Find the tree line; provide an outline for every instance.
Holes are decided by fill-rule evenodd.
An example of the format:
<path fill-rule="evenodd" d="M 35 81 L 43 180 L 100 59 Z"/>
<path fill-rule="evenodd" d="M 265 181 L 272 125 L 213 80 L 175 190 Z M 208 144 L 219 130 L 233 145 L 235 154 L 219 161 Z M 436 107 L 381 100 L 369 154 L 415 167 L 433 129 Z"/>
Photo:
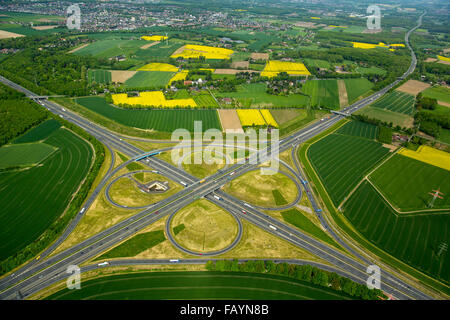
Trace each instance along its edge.
<path fill-rule="evenodd" d="M 42 122 L 47 118 L 47 114 L 35 103 L 28 99 L 22 94 L 0 83 L 0 147 L 35 126 Z"/>

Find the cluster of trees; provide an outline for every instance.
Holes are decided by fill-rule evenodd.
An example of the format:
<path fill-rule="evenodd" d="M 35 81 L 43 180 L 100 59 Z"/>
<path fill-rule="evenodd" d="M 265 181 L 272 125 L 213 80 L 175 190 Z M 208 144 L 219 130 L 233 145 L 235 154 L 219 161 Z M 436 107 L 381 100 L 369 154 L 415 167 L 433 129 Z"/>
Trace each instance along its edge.
<path fill-rule="evenodd" d="M 448 84 L 450 84 L 450 66 L 445 64 L 434 62 L 436 63 L 421 63 L 422 66 L 423 64 L 423 70 L 426 76 L 426 80 L 429 81 L 436 83 L 437 82 L 444 81 Z"/>
<path fill-rule="evenodd" d="M 377 300 L 385 297 L 382 291 L 377 289 L 370 289 L 366 286 L 355 282 L 347 278 L 342 277 L 337 274 L 322 270 L 316 267 L 309 265 L 300 265 L 284 263 L 275 263 L 271 260 L 251 260 L 241 263 L 235 258 L 234 260 L 227 260 L 207 261 L 206 268 L 211 271 L 229 271 L 242 272 L 265 273 L 284 276 L 307 282 L 317 286 L 327 287 L 337 291 L 341 291 L 356 299 L 371 300 Z"/>
<path fill-rule="evenodd" d="M 189 70 L 189 72 L 186 78 L 186 80 L 196 80 L 200 77 L 199 76 L 204 80 L 208 81 L 212 81 L 212 73 L 210 70 L 206 70 L 192 69 L 194 70 Z"/>
<path fill-rule="evenodd" d="M 419 93 L 416 98 L 416 102 L 415 105 L 418 111 L 420 111 L 423 109 L 431 110 L 435 110 L 437 106 L 437 99 L 426 97 L 422 96 L 422 93 Z"/>
<path fill-rule="evenodd" d="M 282 72 L 276 77 L 270 79 L 266 81 L 267 85 L 266 93 L 274 95 L 285 95 L 285 96 L 293 94 L 301 94 L 302 85 L 299 78 L 291 77 L 285 72 Z"/>
<path fill-rule="evenodd" d="M 401 76 L 408 69 L 410 62 L 409 52 L 406 50 L 399 50 L 395 52 L 391 52 L 387 50 L 379 50 L 375 49 L 371 50 L 357 49 L 346 46 L 343 47 L 333 48 L 326 51 L 320 50 L 307 50 L 303 49 L 287 52 L 282 56 L 295 59 L 306 58 L 325 60 L 331 63 L 342 63 L 344 60 L 351 61 L 368 66 L 376 66 L 388 71 L 385 75 L 370 74 L 365 76 L 371 81 L 375 83 L 374 90 L 378 90 L 395 81 L 397 77 Z M 347 74 L 343 74 L 337 73 L 333 71 L 328 71 L 323 75 L 329 78 L 348 78 L 361 77 L 359 73 Z M 310 72 L 317 74 L 316 68 L 311 68 Z M 332 33 L 334 35 L 339 33 Z"/>
<path fill-rule="evenodd" d="M 73 46 L 74 42 L 60 37 L 53 36 L 46 39 L 25 37 L 29 42 L 24 42 L 10 43 L 10 47 L 21 47 L 20 51 L 2 60 L 0 64 L 0 73 L 10 79 L 39 94 L 46 94 L 53 93 L 63 95 L 80 96 L 89 94 L 90 88 L 86 76 L 86 69 L 99 67 L 100 61 L 94 58 L 69 54 L 66 54 L 67 50 Z"/>
<path fill-rule="evenodd" d="M 450 116 L 446 114 L 438 113 L 434 113 L 433 110 L 435 110 L 437 106 L 437 100 L 432 98 L 424 97 L 419 93 L 416 100 L 416 106 L 419 112 L 416 113 L 414 117 L 415 119 L 415 124 L 419 127 L 421 131 L 436 138 L 440 137 L 441 128 L 450 129 Z"/>
<path fill-rule="evenodd" d="M 370 35 L 362 33 L 345 33 L 333 32 L 319 31 L 315 38 L 321 42 L 329 42 L 331 43 L 340 41 L 348 44 L 352 46 L 351 42 L 361 42 L 377 44 L 381 42 L 388 44 L 391 43 L 404 43 L 404 35 L 399 33 L 383 32 L 375 34 L 370 34 Z"/>
<path fill-rule="evenodd" d="M 47 118 L 47 115 L 40 106 L 28 99 L 22 94 L 0 83 L 0 147 L 43 121 Z"/>

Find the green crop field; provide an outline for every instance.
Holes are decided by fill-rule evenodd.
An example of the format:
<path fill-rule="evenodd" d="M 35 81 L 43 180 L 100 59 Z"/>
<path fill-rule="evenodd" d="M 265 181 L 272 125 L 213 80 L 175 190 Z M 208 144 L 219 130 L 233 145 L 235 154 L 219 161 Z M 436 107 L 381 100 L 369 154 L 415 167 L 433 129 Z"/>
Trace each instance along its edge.
<path fill-rule="evenodd" d="M 148 232 L 139 234 L 124 242 L 118 246 L 110 250 L 96 259 L 97 260 L 109 259 L 113 258 L 122 257 L 133 257 L 146 250 L 149 249 L 166 240 L 164 233 L 161 229 L 156 231 Z"/>
<path fill-rule="evenodd" d="M 417 268 L 434 277 L 449 283 L 450 279 L 450 254 L 446 251 L 441 251 L 440 247 L 444 244 L 448 244 L 449 240 L 450 212 L 440 214 L 438 213 L 402 215 L 397 215 L 384 201 L 376 191 L 368 182 L 364 182 L 344 206 L 344 214 L 359 232 L 377 246 L 399 259 L 412 266 Z"/>
<path fill-rule="evenodd" d="M 335 205 L 340 204 L 354 187 L 362 180 L 364 176 L 372 167 L 389 153 L 388 149 L 383 147 L 380 143 L 363 138 L 338 134 L 332 134 L 315 143 L 310 147 L 307 154 L 313 167 L 320 178 Z"/>
<path fill-rule="evenodd" d="M 28 22 L 32 22 L 36 23 L 41 22 L 40 19 L 43 19 L 54 22 L 60 21 L 65 19 L 65 18 L 61 16 L 40 14 L 20 12 L 5 11 L 1 10 L 3 11 L 0 11 L 0 22 L 17 22 L 15 23 L 23 22 L 27 23 Z"/>
<path fill-rule="evenodd" d="M 167 46 L 165 42 L 162 42 L 146 49 L 140 49 L 136 51 L 136 59 L 147 62 L 150 60 L 158 60 L 158 58 L 164 58 L 168 57 L 174 53 L 178 49 L 184 45 L 184 43 L 176 42 L 171 42 L 172 38 Z M 147 43 L 141 43 L 141 46 L 145 45 Z"/>
<path fill-rule="evenodd" d="M 2 30 L 19 34 L 26 36 L 33 36 L 42 35 L 40 36 L 46 35 L 60 31 L 61 31 L 61 29 L 55 28 L 56 29 L 41 30 L 37 30 L 32 28 L 28 26 L 23 26 L 20 24 L 2 23 L 0 20 L 0 30 Z"/>
<path fill-rule="evenodd" d="M 254 107 L 258 106 L 262 107 L 275 106 L 300 107 L 308 105 L 308 97 L 298 94 L 287 96 L 279 96 L 273 95 L 266 93 L 266 84 L 257 84 L 247 84 L 241 85 L 237 87 L 237 92 L 214 92 L 214 94 L 217 98 L 222 97 L 228 97 L 237 99 L 241 104 L 242 107 Z"/>
<path fill-rule="evenodd" d="M 123 125 L 143 129 L 152 129 L 164 132 L 171 132 L 176 129 L 183 128 L 193 132 L 194 128 L 194 121 L 202 121 L 203 131 L 213 128 L 221 130 L 221 127 L 216 110 L 174 110 L 170 109 L 166 110 L 132 110 L 116 108 L 108 104 L 104 98 L 99 97 L 75 98 L 75 102 L 109 119 L 117 122 Z"/>
<path fill-rule="evenodd" d="M 106 70 L 90 70 L 92 69 L 88 70 L 88 79 L 89 83 L 95 82 L 97 83 L 106 84 L 110 84 L 111 82 L 111 72 Z"/>
<path fill-rule="evenodd" d="M 377 108 L 390 110 L 391 111 L 408 115 L 413 115 L 414 111 L 414 106 L 415 100 L 414 96 L 409 94 L 397 91 L 393 91 L 384 96 L 380 99 L 373 103 L 371 106 Z"/>
<path fill-rule="evenodd" d="M 27 143 L 36 142 L 42 140 L 46 138 L 55 131 L 61 127 L 61 125 L 57 120 L 51 119 L 44 122 L 30 130 L 23 135 L 13 141 L 14 144 Z"/>
<path fill-rule="evenodd" d="M 388 123 L 392 122 L 394 126 L 397 126 L 409 128 L 413 126 L 413 119 L 411 116 L 404 114 L 395 112 L 385 109 L 376 108 L 369 106 L 367 106 L 356 112 L 356 114 L 366 115 L 370 118 L 374 118 Z"/>
<path fill-rule="evenodd" d="M 438 139 L 440 141 L 450 145 L 450 130 L 448 129 L 441 128 L 440 133 Z"/>
<path fill-rule="evenodd" d="M 404 211 L 426 209 L 431 199 L 430 192 L 439 188 L 446 195 L 450 195 L 450 171 L 407 157 L 400 155 L 396 155 L 371 174 L 370 179 L 395 207 Z M 444 199 L 437 199 L 434 208 L 450 208 L 450 197 L 445 195 Z"/>
<path fill-rule="evenodd" d="M 204 94 L 196 95 L 192 97 L 196 103 L 198 107 L 219 107 L 219 106 L 212 96 L 208 93 L 209 94 Z"/>
<path fill-rule="evenodd" d="M 275 275 L 235 272 L 207 272 L 195 271 L 193 272 L 146 272 L 108 276 L 90 280 L 83 282 L 81 290 L 72 290 L 64 289 L 46 298 L 50 300 L 78 300 L 82 299 L 125 300 L 195 299 L 240 299 L 263 300 L 275 299 L 280 300 L 303 300 L 307 299 L 328 300 L 350 299 L 347 295 L 294 279 Z"/>
<path fill-rule="evenodd" d="M 337 82 L 336 80 L 308 80 L 303 86 L 302 91 L 307 95 L 311 96 L 311 105 L 315 105 L 325 107 L 332 109 L 339 109 L 340 107 L 339 94 Z"/>
<path fill-rule="evenodd" d="M 44 143 L 31 143 L 27 144 L 19 144 L 7 145 L 0 148 L 0 168 L 5 168 L 17 166 L 28 166 L 40 163 L 57 150 L 54 147 Z"/>
<path fill-rule="evenodd" d="M 429 88 L 422 92 L 423 97 L 428 97 L 437 99 L 438 101 L 442 101 L 448 103 L 450 103 L 450 89 L 442 86 L 437 86 Z"/>
<path fill-rule="evenodd" d="M 304 59 L 305 64 L 306 64 L 309 66 L 317 68 L 322 68 L 327 69 L 331 68 L 331 64 L 327 61 L 325 60 L 311 59 L 305 58 L 307 59 Z"/>
<path fill-rule="evenodd" d="M 371 139 L 375 139 L 378 137 L 378 133 L 379 129 L 377 126 L 370 124 L 358 121 L 351 121 L 343 126 L 337 130 L 337 133 L 353 136 L 361 137 Z"/>
<path fill-rule="evenodd" d="M 125 82 L 126 87 L 130 88 L 153 87 L 159 87 L 166 86 L 169 82 L 169 80 L 173 77 L 175 73 L 171 72 L 159 71 L 138 71 L 136 74 Z"/>
<path fill-rule="evenodd" d="M 79 55 L 90 55 L 96 58 L 108 58 L 117 56 L 122 55 L 128 56 L 135 52 L 142 46 L 145 44 L 143 41 L 137 40 L 121 40 L 111 39 L 109 40 L 99 40 L 90 44 L 86 47 L 85 47 L 73 53 Z"/>
<path fill-rule="evenodd" d="M 365 78 L 361 78 L 357 79 L 344 79 L 344 80 L 346 87 L 348 98 L 349 103 L 351 104 L 358 100 L 358 98 L 364 95 L 372 89 L 373 85 L 370 81 Z"/>
<path fill-rule="evenodd" d="M 2 225 L 2 231 L 0 235 L 0 261 L 13 254 L 35 240 L 63 213 L 74 193 L 88 172 L 92 162 L 93 152 L 89 144 L 66 129 L 59 128 L 46 139 L 45 143 L 58 149 L 39 166 L 36 166 L 24 171 L 8 171 L 0 173 L 0 208 L 0 225 Z"/>
<path fill-rule="evenodd" d="M 379 75 L 384 75 L 386 74 L 386 70 L 376 67 L 364 68 L 366 67 L 358 67 L 357 69 L 356 67 L 356 72 L 360 73 L 362 75 L 374 74 Z"/>

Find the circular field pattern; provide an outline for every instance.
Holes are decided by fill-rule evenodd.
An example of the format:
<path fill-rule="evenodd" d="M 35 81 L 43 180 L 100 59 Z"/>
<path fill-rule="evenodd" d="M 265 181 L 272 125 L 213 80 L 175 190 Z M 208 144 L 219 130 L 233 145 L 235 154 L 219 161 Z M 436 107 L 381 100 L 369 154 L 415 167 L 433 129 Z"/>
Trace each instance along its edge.
<path fill-rule="evenodd" d="M 239 227 L 234 217 L 230 214 L 207 200 L 202 199 L 194 202 L 176 213 L 170 221 L 170 228 L 173 238 L 176 242 L 180 246 L 191 251 L 205 253 L 223 250 L 230 246 L 233 242 L 238 234 Z M 173 229 L 182 225 L 185 227 L 179 232 L 175 233 Z"/>
<path fill-rule="evenodd" d="M 262 175 L 259 169 L 257 169 L 246 173 L 227 184 L 224 188 L 225 192 L 237 198 L 256 206 L 267 208 L 283 207 L 296 202 L 300 194 L 300 187 L 297 182 L 294 182 L 290 176 L 281 172 L 277 172 L 272 175 Z"/>
<path fill-rule="evenodd" d="M 141 170 L 143 171 L 138 171 L 127 173 L 116 178 L 106 187 L 106 197 L 113 205 L 126 208 L 144 208 L 164 199 L 177 192 L 182 188 L 161 175 L 150 172 L 152 171 Z M 163 182 L 168 181 L 169 190 L 162 193 L 146 193 L 139 188 L 137 182 L 142 183 L 147 183 L 155 180 Z"/>

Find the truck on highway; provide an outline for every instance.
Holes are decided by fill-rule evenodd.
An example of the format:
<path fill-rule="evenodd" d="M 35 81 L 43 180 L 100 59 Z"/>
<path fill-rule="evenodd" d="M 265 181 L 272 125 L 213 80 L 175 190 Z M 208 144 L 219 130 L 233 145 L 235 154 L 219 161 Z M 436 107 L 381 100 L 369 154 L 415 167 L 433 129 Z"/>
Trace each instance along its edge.
<path fill-rule="evenodd" d="M 80 214 L 84 213 L 85 209 L 86 208 L 82 208 L 80 212 Z"/>
<path fill-rule="evenodd" d="M 109 262 L 103 262 L 98 264 L 99 267 L 108 266 L 109 264 Z"/>
<path fill-rule="evenodd" d="M 199 181 L 200 184 L 204 183 L 206 180 L 207 179 L 201 179 L 203 180 Z"/>
<path fill-rule="evenodd" d="M 246 206 L 252 208 L 252 206 L 250 204 L 246 203 L 243 204 Z"/>
<path fill-rule="evenodd" d="M 222 198 L 216 195 L 213 196 L 213 197 L 218 200 L 222 200 L 220 199 Z"/>
<path fill-rule="evenodd" d="M 274 230 L 277 230 L 277 228 L 271 225 L 269 225 L 270 228 Z"/>
<path fill-rule="evenodd" d="M 188 186 L 185 182 L 181 181 L 180 180 L 180 184 L 181 184 L 186 187 Z"/>
<path fill-rule="evenodd" d="M 173 263 L 179 262 L 179 259 L 170 259 L 169 261 Z"/>

